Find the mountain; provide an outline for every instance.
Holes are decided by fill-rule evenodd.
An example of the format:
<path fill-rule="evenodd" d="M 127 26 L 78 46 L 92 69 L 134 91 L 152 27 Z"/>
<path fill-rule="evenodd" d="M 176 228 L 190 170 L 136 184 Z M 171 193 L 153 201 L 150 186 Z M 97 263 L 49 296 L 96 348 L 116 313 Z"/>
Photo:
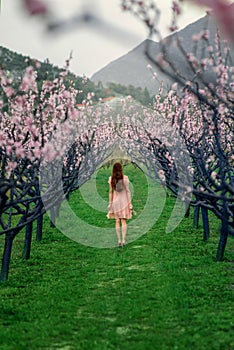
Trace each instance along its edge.
<path fill-rule="evenodd" d="M 127 86 L 131 85 L 135 87 L 147 88 L 150 93 L 157 93 L 160 86 L 160 82 L 163 80 L 165 86 L 169 87 L 173 82 L 159 70 L 145 54 L 146 47 L 148 47 L 148 52 L 153 59 L 160 54 L 162 46 L 160 43 L 147 39 L 125 55 L 113 61 L 94 74 L 91 78 L 92 81 L 96 83 L 100 82 L 106 87 L 110 82 Z M 209 45 L 215 46 L 215 36 L 217 29 L 217 23 L 213 20 L 211 16 L 206 16 L 188 25 L 183 29 L 166 37 L 162 42 L 167 42 L 166 47 L 166 55 L 174 65 L 177 71 L 184 76 L 188 80 L 192 78 L 191 69 L 188 64 L 185 57 L 187 53 L 193 52 L 194 48 L 194 44 L 193 35 L 201 33 L 205 29 L 209 29 Z M 204 53 L 203 52 L 204 47 L 207 47 L 207 40 L 202 40 L 198 42 L 196 57 L 203 57 Z M 150 64 L 157 75 L 157 79 L 154 78 L 151 71 L 146 67 Z M 183 54 L 176 43 L 178 37 L 184 52 Z M 233 64 L 233 49 L 230 58 L 230 64 Z M 212 76 L 210 75 L 208 80 L 212 80 Z"/>

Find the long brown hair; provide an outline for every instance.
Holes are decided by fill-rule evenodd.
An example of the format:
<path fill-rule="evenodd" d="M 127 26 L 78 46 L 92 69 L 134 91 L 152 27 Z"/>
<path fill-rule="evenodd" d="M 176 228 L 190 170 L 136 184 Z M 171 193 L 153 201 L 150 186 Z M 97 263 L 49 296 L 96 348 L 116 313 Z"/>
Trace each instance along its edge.
<path fill-rule="evenodd" d="M 116 185 L 118 181 L 123 179 L 123 171 L 122 164 L 117 162 L 117 163 L 114 164 L 113 167 L 111 181 L 111 185 L 113 189 L 116 189 Z"/>

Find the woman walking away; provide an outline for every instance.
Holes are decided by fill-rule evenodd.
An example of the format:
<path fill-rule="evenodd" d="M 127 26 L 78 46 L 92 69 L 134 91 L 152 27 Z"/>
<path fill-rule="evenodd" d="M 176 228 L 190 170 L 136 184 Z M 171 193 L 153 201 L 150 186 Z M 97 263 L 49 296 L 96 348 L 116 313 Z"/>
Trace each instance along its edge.
<path fill-rule="evenodd" d="M 119 247 L 126 245 L 126 240 L 127 226 L 126 219 L 132 219 L 132 210 L 131 195 L 129 187 L 129 181 L 128 176 L 124 175 L 121 163 L 116 163 L 113 165 L 112 176 L 108 179 L 109 187 L 109 205 L 108 207 L 109 211 L 107 217 L 110 219 L 115 219 L 116 221 L 115 225 L 118 242 Z"/>

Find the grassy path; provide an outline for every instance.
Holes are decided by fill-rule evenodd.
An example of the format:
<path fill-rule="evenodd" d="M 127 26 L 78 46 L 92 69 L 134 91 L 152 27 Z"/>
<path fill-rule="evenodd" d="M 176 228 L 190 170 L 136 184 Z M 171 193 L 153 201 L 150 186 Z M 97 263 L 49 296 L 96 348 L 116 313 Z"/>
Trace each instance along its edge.
<path fill-rule="evenodd" d="M 56 229 L 51 229 L 47 218 L 45 218 L 46 231 L 42 243 L 33 242 L 31 258 L 27 261 L 22 260 L 20 254 L 23 243 L 23 235 L 19 235 L 15 242 L 9 280 L 0 286 L 1 307 L 0 312 L 0 350 L 108 350 L 112 349 L 161 350 L 186 349 L 203 350 L 234 350 L 234 322 L 233 239 L 229 239 L 224 263 L 217 263 L 214 259 L 218 242 L 217 222 L 211 221 L 211 237 L 208 243 L 202 243 L 202 229 L 192 229 L 192 217 L 183 220 L 179 227 L 170 234 L 165 234 L 165 226 L 174 202 L 174 198 L 168 197 L 163 213 L 150 231 L 124 248 L 102 249 L 87 247 L 70 240 Z M 100 173 L 100 185 L 103 189 L 104 196 L 108 195 L 105 191 L 107 170 Z M 78 203 L 81 199 L 77 192 L 71 199 L 71 203 Z M 83 217 L 90 216 L 85 209 L 83 204 Z M 135 207 L 140 210 L 141 203 L 135 202 Z M 130 168 L 128 174 L 131 179 L 134 175 Z M 137 185 L 135 191 L 136 201 L 139 189 Z M 100 215 L 99 224 L 104 220 Z M 114 225 L 108 221 L 107 225 Z"/>

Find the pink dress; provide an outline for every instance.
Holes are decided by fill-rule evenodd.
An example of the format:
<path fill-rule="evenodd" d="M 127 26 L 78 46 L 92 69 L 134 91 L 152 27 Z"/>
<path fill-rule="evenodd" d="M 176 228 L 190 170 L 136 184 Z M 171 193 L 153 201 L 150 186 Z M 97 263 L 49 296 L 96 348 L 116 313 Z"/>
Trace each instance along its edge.
<path fill-rule="evenodd" d="M 124 175 L 123 180 L 122 186 L 120 186 L 120 191 L 116 191 L 118 190 L 118 186 L 115 186 L 117 190 L 113 190 L 112 205 L 112 207 L 108 213 L 107 217 L 110 219 L 112 218 L 115 219 L 121 218 L 122 219 L 131 219 L 132 217 L 132 212 L 129 207 L 129 205 L 131 202 L 131 195 L 129 187 L 129 181 L 128 176 Z M 111 183 L 111 178 L 110 176 L 108 182 L 110 186 L 110 191 L 112 190 Z"/>

